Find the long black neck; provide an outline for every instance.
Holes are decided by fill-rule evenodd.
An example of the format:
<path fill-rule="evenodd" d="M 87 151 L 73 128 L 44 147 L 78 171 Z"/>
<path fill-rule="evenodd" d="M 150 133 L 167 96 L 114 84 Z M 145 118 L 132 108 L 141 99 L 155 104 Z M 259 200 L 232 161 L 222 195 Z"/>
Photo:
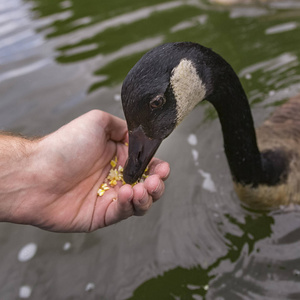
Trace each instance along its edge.
<path fill-rule="evenodd" d="M 225 151 L 232 175 L 234 181 L 243 184 L 250 184 L 255 187 L 259 184 L 275 185 L 286 180 L 289 168 L 289 155 L 280 149 L 270 149 L 261 153 L 258 148 L 256 139 L 256 135 L 252 116 L 247 97 L 237 76 L 228 64 L 226 72 L 219 74 L 216 91 L 207 98 L 214 106 L 218 113 L 222 128 Z M 228 84 L 224 85 L 225 81 Z"/>
<path fill-rule="evenodd" d="M 262 158 L 257 145 L 253 120 L 247 98 L 239 80 L 233 70 L 227 70 L 226 75 L 224 73 L 224 78 L 220 78 L 218 88 L 208 99 L 214 106 L 218 113 L 222 128 L 225 151 L 234 181 L 244 184 L 251 184 L 254 186 L 264 181 L 264 175 Z"/>

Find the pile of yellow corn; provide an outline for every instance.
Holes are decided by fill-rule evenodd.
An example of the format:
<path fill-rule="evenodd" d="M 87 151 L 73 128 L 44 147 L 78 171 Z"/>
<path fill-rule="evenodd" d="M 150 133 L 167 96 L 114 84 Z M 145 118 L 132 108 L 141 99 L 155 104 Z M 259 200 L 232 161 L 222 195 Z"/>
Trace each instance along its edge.
<path fill-rule="evenodd" d="M 104 193 L 112 187 L 114 187 L 118 182 L 122 182 L 123 186 L 124 185 L 126 184 L 123 178 L 123 167 L 119 165 L 117 168 L 117 163 L 118 161 L 116 156 L 115 159 L 110 161 L 111 168 L 109 173 L 105 180 L 101 185 L 97 193 L 100 197 L 104 195 Z M 148 168 L 146 168 L 146 169 L 141 179 L 140 179 L 136 182 L 131 185 L 133 186 L 140 182 L 142 182 L 149 176 L 145 174 L 148 170 Z"/>

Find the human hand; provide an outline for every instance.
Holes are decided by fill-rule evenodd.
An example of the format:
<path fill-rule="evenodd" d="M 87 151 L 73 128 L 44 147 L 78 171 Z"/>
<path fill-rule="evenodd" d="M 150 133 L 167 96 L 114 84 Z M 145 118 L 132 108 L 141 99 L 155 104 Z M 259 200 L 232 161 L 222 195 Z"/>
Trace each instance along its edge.
<path fill-rule="evenodd" d="M 87 232 L 116 223 L 133 215 L 143 216 L 153 203 L 161 197 L 164 191 L 164 181 L 168 176 L 170 170 L 168 164 L 157 159 L 153 159 L 149 167 L 150 176 L 142 183 L 138 183 L 133 187 L 127 184 L 123 186 L 119 184 L 109 190 L 101 197 L 96 194 L 111 168 L 110 162 L 116 155 L 119 163 L 123 166 L 126 160 L 128 148 L 125 144 L 127 137 L 127 129 L 125 121 L 99 110 L 95 110 L 87 113 L 74 120 L 51 134 L 39 140 L 33 142 L 31 164 L 31 178 L 34 178 L 34 186 L 26 191 L 25 196 L 19 201 L 14 222 L 30 224 L 52 231 L 67 232 Z"/>

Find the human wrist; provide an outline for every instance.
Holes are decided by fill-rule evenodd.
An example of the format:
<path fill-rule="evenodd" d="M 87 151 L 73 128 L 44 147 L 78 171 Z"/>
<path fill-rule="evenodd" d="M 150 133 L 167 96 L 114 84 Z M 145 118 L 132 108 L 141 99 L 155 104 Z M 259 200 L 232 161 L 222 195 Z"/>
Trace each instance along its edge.
<path fill-rule="evenodd" d="M 19 223 L 28 223 L 27 220 L 22 218 L 23 212 L 29 209 L 28 205 L 31 203 L 30 198 L 34 185 L 36 185 L 35 164 L 35 155 L 38 142 L 34 140 L 30 140 L 17 136 L 1 135 L 0 138 L 0 213 L 0 221 L 3 221 Z"/>

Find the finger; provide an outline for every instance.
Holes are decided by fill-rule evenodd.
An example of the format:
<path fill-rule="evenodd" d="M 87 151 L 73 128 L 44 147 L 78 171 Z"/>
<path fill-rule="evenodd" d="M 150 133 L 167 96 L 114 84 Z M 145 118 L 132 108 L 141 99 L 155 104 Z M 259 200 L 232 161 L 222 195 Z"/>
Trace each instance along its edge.
<path fill-rule="evenodd" d="M 149 174 L 155 174 L 159 176 L 162 180 L 166 180 L 168 177 L 170 173 L 170 167 L 168 163 L 164 161 L 154 158 L 151 162 L 149 168 Z"/>
<path fill-rule="evenodd" d="M 134 191 L 133 199 L 134 215 L 138 216 L 142 216 L 145 215 L 145 214 L 151 206 L 152 204 L 152 197 L 148 194 L 147 190 L 141 182 L 133 187 L 133 193 Z"/>
<path fill-rule="evenodd" d="M 158 200 L 162 195 L 164 193 L 165 187 L 164 182 L 157 176 L 159 175 L 152 175 L 147 178 L 144 184 L 145 187 L 149 195 L 151 195 L 151 196 L 153 200 L 154 201 Z"/>
<path fill-rule="evenodd" d="M 127 133 L 127 126 L 125 121 L 117 117 L 105 112 L 101 111 L 98 112 L 100 112 L 98 118 L 99 122 L 100 122 L 102 127 L 105 129 L 106 133 L 111 140 L 118 142 L 125 141 Z"/>
<path fill-rule="evenodd" d="M 129 185 L 124 185 L 119 189 L 118 196 L 117 200 L 111 202 L 107 209 L 105 216 L 105 225 L 107 226 L 116 223 L 129 217 L 133 215 L 134 213 L 133 204 L 132 206 L 133 192 L 132 187 Z"/>

